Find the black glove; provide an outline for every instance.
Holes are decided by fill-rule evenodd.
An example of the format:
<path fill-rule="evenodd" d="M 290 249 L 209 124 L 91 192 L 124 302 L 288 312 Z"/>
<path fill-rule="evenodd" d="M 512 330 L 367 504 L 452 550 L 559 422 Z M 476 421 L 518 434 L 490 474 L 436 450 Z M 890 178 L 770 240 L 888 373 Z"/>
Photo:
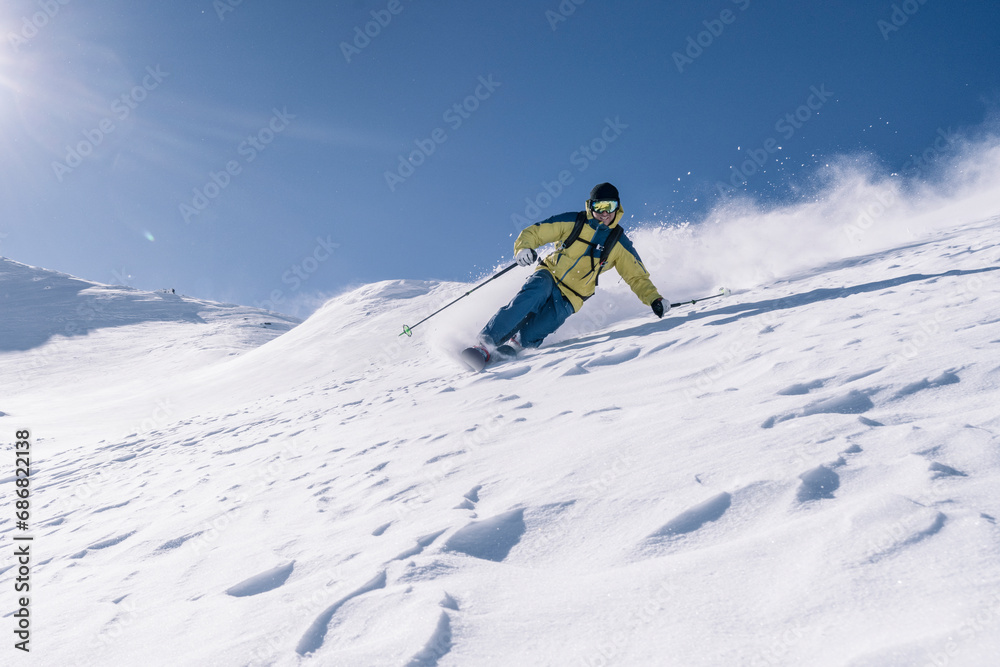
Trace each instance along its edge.
<path fill-rule="evenodd" d="M 658 318 L 662 318 L 671 308 L 671 306 L 668 302 L 664 302 L 662 298 L 658 298 L 651 303 L 651 307 L 654 313 Z"/>

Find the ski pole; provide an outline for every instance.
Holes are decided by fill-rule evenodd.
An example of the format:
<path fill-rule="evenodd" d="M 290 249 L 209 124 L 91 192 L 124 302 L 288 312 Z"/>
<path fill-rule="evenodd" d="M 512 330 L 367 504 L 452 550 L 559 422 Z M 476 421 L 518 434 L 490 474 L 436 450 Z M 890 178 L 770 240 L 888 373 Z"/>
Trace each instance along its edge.
<path fill-rule="evenodd" d="M 722 287 L 717 294 L 681 302 L 669 304 L 672 308 L 684 305 L 692 305 L 698 302 L 714 298 L 725 296 L 729 296 L 731 292 L 728 288 Z"/>
<path fill-rule="evenodd" d="M 411 326 L 404 325 L 403 332 L 399 336 L 405 335 L 409 337 L 412 335 L 412 329 L 449 307 L 458 301 L 492 281 L 518 266 L 518 264 L 514 263 L 499 272 L 451 302 L 447 304 L 430 315 L 426 317 L 416 324 Z"/>

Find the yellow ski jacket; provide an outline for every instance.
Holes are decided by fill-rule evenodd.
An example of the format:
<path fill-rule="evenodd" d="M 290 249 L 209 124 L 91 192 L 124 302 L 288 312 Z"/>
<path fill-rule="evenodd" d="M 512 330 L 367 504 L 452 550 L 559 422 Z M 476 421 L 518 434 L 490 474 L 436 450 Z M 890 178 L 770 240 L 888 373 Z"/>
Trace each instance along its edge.
<path fill-rule="evenodd" d="M 569 247 L 563 247 L 563 242 L 572 234 L 578 212 L 569 212 L 558 214 L 524 229 L 516 239 L 514 247 L 515 253 L 526 248 L 535 249 L 549 243 L 557 243 L 556 250 L 541 261 L 537 270 L 545 270 L 551 273 L 564 296 L 571 302 L 575 311 L 579 311 L 585 300 L 594 294 L 598 277 L 603 270 L 614 268 L 644 304 L 649 305 L 661 296 L 651 281 L 649 274 L 627 236 L 623 233 L 612 249 L 605 266 L 600 266 L 601 251 L 611 229 L 619 225 L 623 212 L 620 206 L 613 220 L 607 227 L 594 218 L 588 208 L 586 221 L 577 240 Z"/>

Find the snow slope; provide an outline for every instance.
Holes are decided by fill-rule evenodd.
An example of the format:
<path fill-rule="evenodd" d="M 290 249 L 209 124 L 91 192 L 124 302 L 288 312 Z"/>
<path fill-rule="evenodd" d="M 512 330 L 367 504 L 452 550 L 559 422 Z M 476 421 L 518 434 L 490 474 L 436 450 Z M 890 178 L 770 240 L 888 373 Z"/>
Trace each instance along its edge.
<path fill-rule="evenodd" d="M 149 425 L 169 418 L 170 407 L 162 397 L 145 406 L 131 399 L 147 393 L 153 386 L 172 383 L 176 375 L 244 353 L 280 336 L 300 322 L 294 318 L 241 306 L 208 302 L 165 291 L 147 292 L 128 287 L 104 285 L 0 258 L 0 376 L 6 379 L 0 399 L 0 411 L 29 418 L 40 407 L 38 422 L 54 428 L 63 420 L 52 420 L 50 414 L 66 414 L 70 433 L 75 433 L 81 419 L 99 412 L 103 421 L 118 430 Z M 120 426 L 108 418 L 108 411 L 120 416 L 128 411 L 132 426 Z"/>
<path fill-rule="evenodd" d="M 882 218 L 857 239 L 812 221 L 809 207 L 745 215 L 727 236 L 717 227 L 645 230 L 634 234 L 659 286 L 673 299 L 699 295 L 724 280 L 736 289 L 730 298 L 679 308 L 659 322 L 614 280 L 541 349 L 475 376 L 461 370 L 453 354 L 527 275 L 516 270 L 403 337 L 398 332 L 464 292 L 470 285 L 395 281 L 365 286 L 335 299 L 278 338 L 251 311 L 97 286 L 4 261 L 0 287 L 7 300 L 0 349 L 0 431 L 8 442 L 19 427 L 34 432 L 33 475 L 32 665 L 839 665 L 852 666 L 995 665 L 1000 652 L 1000 217 L 1000 202 L 979 192 L 940 205 L 920 228 Z M 0 512 L 0 582 L 6 623 L 13 626 L 13 505 Z M 106 298 L 118 305 L 67 339 L 50 322 L 68 309 Z M 0 495 L 12 498 L 13 455 L 0 475 Z M 753 240 L 774 254 L 728 246 Z"/>

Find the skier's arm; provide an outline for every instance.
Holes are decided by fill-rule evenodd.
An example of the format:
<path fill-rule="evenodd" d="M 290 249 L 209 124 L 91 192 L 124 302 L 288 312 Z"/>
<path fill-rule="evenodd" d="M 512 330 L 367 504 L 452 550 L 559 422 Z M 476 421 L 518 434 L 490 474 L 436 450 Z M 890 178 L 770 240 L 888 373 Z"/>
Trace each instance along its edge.
<path fill-rule="evenodd" d="M 572 212 L 557 215 L 525 228 L 519 235 L 515 241 L 514 249 L 516 253 L 525 248 L 535 249 L 549 243 L 555 243 L 567 238 L 572 231 L 575 223 L 576 213 Z"/>
<path fill-rule="evenodd" d="M 610 263 L 638 297 L 645 305 L 650 306 L 655 300 L 663 298 L 650 280 L 650 275 L 632 246 L 625 238 L 614 249 Z"/>

